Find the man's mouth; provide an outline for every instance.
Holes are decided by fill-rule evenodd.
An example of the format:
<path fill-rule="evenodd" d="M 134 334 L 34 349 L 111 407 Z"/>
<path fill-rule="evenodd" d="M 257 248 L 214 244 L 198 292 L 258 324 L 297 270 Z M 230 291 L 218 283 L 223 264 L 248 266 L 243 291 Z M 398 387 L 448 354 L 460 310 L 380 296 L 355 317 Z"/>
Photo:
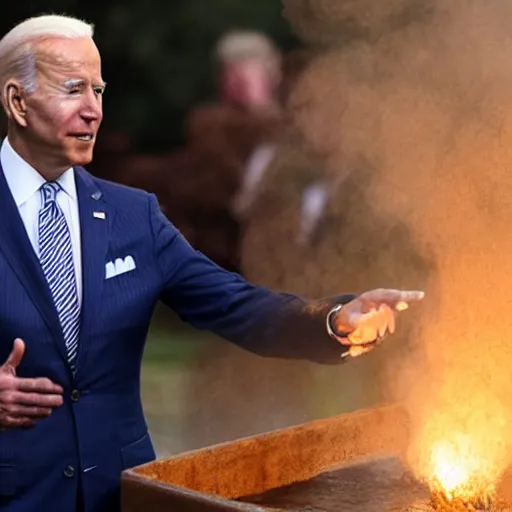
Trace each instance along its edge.
<path fill-rule="evenodd" d="M 74 134 L 71 136 L 81 141 L 89 142 L 93 140 L 94 139 L 94 135 L 90 133 L 84 133 L 80 134 Z"/>

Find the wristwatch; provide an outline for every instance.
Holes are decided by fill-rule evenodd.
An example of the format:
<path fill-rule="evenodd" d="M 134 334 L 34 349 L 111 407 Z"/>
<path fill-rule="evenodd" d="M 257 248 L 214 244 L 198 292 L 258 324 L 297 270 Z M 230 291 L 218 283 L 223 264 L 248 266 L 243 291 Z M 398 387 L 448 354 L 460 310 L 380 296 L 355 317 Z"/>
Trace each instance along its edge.
<path fill-rule="evenodd" d="M 351 331 L 347 330 L 341 332 L 337 330 L 334 320 L 339 312 L 343 307 L 343 305 L 339 304 L 331 309 L 328 313 L 326 319 L 326 325 L 327 331 L 330 337 L 339 343 L 348 338 Z"/>
<path fill-rule="evenodd" d="M 351 330 L 342 331 L 338 331 L 335 324 L 335 319 L 337 315 L 344 306 L 340 304 L 332 308 L 328 313 L 326 319 L 326 323 L 327 331 L 331 338 L 337 342 L 345 345 L 350 345 L 350 347 L 357 347 L 362 348 L 374 347 L 380 344 L 387 335 L 379 336 L 373 341 L 365 343 L 352 343 L 350 339 Z M 352 348 L 347 349 L 341 356 L 344 359 L 353 356 Z M 348 344 L 345 341 L 348 340 Z"/>

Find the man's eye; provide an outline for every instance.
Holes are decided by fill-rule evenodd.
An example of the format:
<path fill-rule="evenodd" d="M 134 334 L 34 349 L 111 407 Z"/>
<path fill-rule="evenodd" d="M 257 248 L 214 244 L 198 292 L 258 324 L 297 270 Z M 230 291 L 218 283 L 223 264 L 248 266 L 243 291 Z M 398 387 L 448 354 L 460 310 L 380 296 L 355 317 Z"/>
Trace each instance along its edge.
<path fill-rule="evenodd" d="M 74 89 L 70 89 L 69 93 L 72 95 L 76 95 L 80 93 L 81 92 L 80 88 L 72 88 Z"/>
<path fill-rule="evenodd" d="M 102 95 L 104 93 L 105 89 L 104 87 L 95 87 L 94 90 L 95 94 L 100 95 Z"/>

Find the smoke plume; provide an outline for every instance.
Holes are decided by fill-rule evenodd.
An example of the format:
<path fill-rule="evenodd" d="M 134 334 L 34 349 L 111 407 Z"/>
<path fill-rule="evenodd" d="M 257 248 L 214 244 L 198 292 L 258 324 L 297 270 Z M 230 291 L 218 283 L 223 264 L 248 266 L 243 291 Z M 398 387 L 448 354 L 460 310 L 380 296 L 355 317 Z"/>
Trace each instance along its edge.
<path fill-rule="evenodd" d="M 285 14 L 305 41 L 319 53 L 298 82 L 289 102 L 306 143 L 327 156 L 327 168 L 332 177 L 342 182 L 357 170 L 372 169 L 370 179 L 361 171 L 361 190 L 369 214 L 392 226 L 404 222 L 415 250 L 430 262 L 425 303 L 407 313 L 414 326 L 409 338 L 412 350 L 387 359 L 388 376 L 386 380 L 394 396 L 406 401 L 414 426 L 409 460 L 420 473 L 425 472 L 432 443 L 455 436 L 459 441 L 467 435 L 470 443 L 462 448 L 485 460 L 487 474 L 495 477 L 511 462 L 512 420 L 512 173 L 512 2 L 505 0 L 442 0 L 436 1 L 390 0 L 284 0 Z M 401 286 L 416 287 L 415 276 L 402 267 Z M 347 220 L 355 233 L 366 212 L 358 210 L 358 217 Z M 386 275 L 384 267 L 372 271 Z"/>

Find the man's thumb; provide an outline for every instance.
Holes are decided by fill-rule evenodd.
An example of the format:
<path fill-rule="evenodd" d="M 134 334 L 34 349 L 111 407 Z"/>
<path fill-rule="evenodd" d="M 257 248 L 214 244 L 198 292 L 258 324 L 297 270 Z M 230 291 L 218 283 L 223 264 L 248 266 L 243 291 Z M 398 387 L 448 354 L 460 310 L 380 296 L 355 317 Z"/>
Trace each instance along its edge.
<path fill-rule="evenodd" d="M 15 369 L 18 367 L 23 357 L 25 350 L 25 343 L 20 338 L 14 339 L 14 345 L 12 350 L 3 367 L 9 366 Z"/>

